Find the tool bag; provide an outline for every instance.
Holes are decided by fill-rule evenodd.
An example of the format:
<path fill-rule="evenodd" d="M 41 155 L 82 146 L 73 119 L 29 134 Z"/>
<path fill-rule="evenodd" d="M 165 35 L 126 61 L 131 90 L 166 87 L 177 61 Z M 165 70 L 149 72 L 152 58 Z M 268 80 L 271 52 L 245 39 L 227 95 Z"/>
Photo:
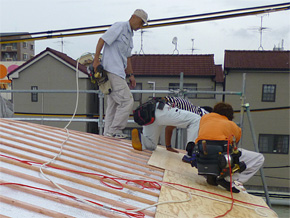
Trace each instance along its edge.
<path fill-rule="evenodd" d="M 229 167 L 229 162 L 231 166 L 231 171 L 233 175 L 236 171 L 240 173 L 246 169 L 246 164 L 242 161 L 241 163 L 239 159 L 241 155 L 241 151 L 234 149 L 232 145 L 228 145 L 228 141 L 223 141 L 205 140 L 204 146 L 201 139 L 197 145 L 198 149 L 197 160 L 198 175 L 207 175 L 218 176 L 219 178 L 223 178 L 229 175 L 230 172 Z M 227 146 L 229 146 L 229 154 L 227 154 Z"/>
<path fill-rule="evenodd" d="M 227 151 L 227 141 L 222 141 L 206 140 L 206 149 L 205 151 L 203 146 L 202 141 L 201 139 L 197 144 L 197 148 L 198 152 L 197 157 L 197 162 L 198 174 L 201 175 L 210 175 L 219 176 L 221 171 L 221 169 L 219 166 L 219 162 L 218 160 L 219 154 Z"/>
<path fill-rule="evenodd" d="M 155 116 L 156 100 L 152 99 L 153 100 L 150 100 L 136 108 L 133 112 L 134 120 L 137 124 L 143 126 L 143 125 L 147 125 L 152 124 L 155 120 Z"/>
<path fill-rule="evenodd" d="M 111 93 L 112 91 L 111 83 L 110 83 L 107 73 L 107 71 L 104 71 L 102 77 L 98 79 L 96 79 L 100 90 L 101 90 L 103 94 L 107 95 Z"/>

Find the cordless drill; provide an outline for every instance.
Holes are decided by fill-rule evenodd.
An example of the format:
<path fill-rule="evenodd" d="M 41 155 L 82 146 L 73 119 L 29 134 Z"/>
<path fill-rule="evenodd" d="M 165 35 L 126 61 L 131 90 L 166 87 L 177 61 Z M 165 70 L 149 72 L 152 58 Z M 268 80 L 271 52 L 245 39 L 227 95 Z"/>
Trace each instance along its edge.
<path fill-rule="evenodd" d="M 92 83 L 94 84 L 98 81 L 96 80 L 101 78 L 102 76 L 103 78 L 104 70 L 104 69 L 102 65 L 98 65 L 97 67 L 97 71 L 95 72 L 94 73 L 94 68 L 92 64 L 88 66 L 87 70 Z"/>

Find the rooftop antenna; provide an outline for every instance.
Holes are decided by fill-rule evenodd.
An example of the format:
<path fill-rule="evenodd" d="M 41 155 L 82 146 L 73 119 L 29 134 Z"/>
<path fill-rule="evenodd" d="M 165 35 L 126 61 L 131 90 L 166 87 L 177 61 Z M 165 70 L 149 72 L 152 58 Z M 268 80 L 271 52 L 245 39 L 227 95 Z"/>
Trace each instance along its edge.
<path fill-rule="evenodd" d="M 194 39 L 191 39 L 192 43 L 192 49 L 191 50 L 193 55 L 193 53 L 194 49 L 195 51 L 194 46 Z"/>
<path fill-rule="evenodd" d="M 145 30 L 141 29 L 141 47 L 139 53 L 140 55 L 142 51 L 143 55 L 145 54 L 143 48 L 143 35 L 144 31 Z"/>
<path fill-rule="evenodd" d="M 141 54 L 145 55 L 143 48 L 143 35 L 145 32 L 149 32 L 151 31 L 147 31 L 143 29 L 141 29 L 141 47 L 139 53 L 139 54 L 143 53 Z"/>
<path fill-rule="evenodd" d="M 60 41 L 55 42 L 57 43 L 60 43 L 61 45 L 61 51 L 63 54 L 64 50 L 64 44 L 66 43 L 70 43 L 67 41 L 65 42 L 63 36 L 62 38 L 62 34 L 60 34 L 61 36 L 57 38 L 60 38 Z"/>
<path fill-rule="evenodd" d="M 260 45 L 258 49 L 258 50 L 262 49 L 260 50 L 264 50 L 262 45 L 262 41 L 263 31 L 269 28 L 265 27 L 263 27 L 263 17 L 267 15 L 262 15 L 261 18 L 261 25 L 258 30 L 259 30 L 260 34 Z"/>
<path fill-rule="evenodd" d="M 263 26 L 263 20 L 264 16 L 269 15 L 267 14 L 263 14 L 262 16 L 261 14 L 260 20 L 261 18 L 260 27 L 252 27 L 249 29 L 254 30 L 258 30 L 260 34 L 260 44 L 258 48 L 258 50 L 264 50 L 263 45 L 263 32 L 268 29 L 270 28 L 264 27 Z"/>
<path fill-rule="evenodd" d="M 194 47 L 194 39 L 191 39 L 192 43 L 192 48 L 190 49 L 192 53 L 192 55 L 195 50 L 200 50 L 195 48 Z"/>
<path fill-rule="evenodd" d="M 177 48 L 177 37 L 174 37 L 172 41 L 172 45 L 173 43 L 175 45 L 175 49 L 173 51 L 173 56 L 175 51 L 177 51 L 177 54 L 179 54 L 179 52 Z"/>

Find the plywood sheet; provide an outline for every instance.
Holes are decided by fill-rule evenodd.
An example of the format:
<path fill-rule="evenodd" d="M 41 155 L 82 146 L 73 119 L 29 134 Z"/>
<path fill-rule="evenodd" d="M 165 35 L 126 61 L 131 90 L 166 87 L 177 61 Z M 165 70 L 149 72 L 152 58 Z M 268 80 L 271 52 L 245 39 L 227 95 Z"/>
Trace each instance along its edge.
<path fill-rule="evenodd" d="M 165 218 L 180 217 L 184 218 L 189 217 L 200 218 L 215 217 L 224 214 L 231 206 L 231 204 L 217 201 L 216 199 L 231 202 L 231 200 L 224 197 L 231 197 L 230 192 L 226 191 L 221 187 L 217 187 L 208 185 L 204 177 L 198 175 L 196 168 L 192 168 L 190 164 L 184 163 L 181 160 L 184 154 L 179 154 L 166 151 L 166 149 L 158 146 L 149 160 L 148 164 L 161 168 L 166 169 L 163 180 L 164 182 L 177 183 L 186 186 L 192 187 L 194 189 L 184 188 L 184 189 L 192 194 L 192 198 L 189 202 L 181 203 L 174 203 L 159 205 L 155 216 L 157 218 Z M 256 218 L 263 217 L 254 211 L 258 206 L 253 206 L 235 201 L 242 206 L 234 205 L 232 211 L 224 217 L 229 218 L 233 217 L 238 218 Z M 159 202 L 172 201 L 180 201 L 188 199 L 188 195 L 185 193 L 167 186 L 162 185 L 161 192 L 159 198 Z M 234 199 L 244 202 L 265 206 L 267 206 L 263 199 L 246 193 L 240 193 L 236 194 L 233 194 Z M 267 213 L 268 217 L 278 217 L 271 209 L 261 209 L 262 212 Z"/>
<path fill-rule="evenodd" d="M 182 159 L 184 155 L 184 153 L 177 153 L 171 152 L 166 150 L 164 146 L 157 146 L 156 150 L 153 152 L 148 162 L 149 165 L 153 166 L 167 170 L 169 170 L 180 173 L 185 174 L 194 172 L 198 173 L 197 172 L 196 168 L 191 167 L 191 165 L 187 163 L 182 162 Z"/>
<path fill-rule="evenodd" d="M 193 193 L 192 198 L 189 202 L 159 205 L 157 208 L 156 218 L 179 217 L 193 217 L 200 218 L 215 217 L 224 214 L 229 209 L 231 205 L 223 202 L 216 201 L 216 199 L 224 200 L 230 202 L 230 200 L 219 196 L 195 190 L 185 189 Z M 177 173 L 166 169 L 164 177 L 165 182 L 177 183 L 195 188 L 199 190 L 203 190 L 209 192 L 219 194 L 225 196 L 230 197 L 230 193 L 221 188 L 208 185 L 203 177 L 199 176 L 194 173 L 187 175 Z M 256 206 L 249 205 L 237 202 L 242 205 L 240 206 L 235 205 L 230 213 L 223 217 L 228 218 L 234 217 L 237 218 L 256 218 L 263 217 L 255 212 Z M 162 186 L 161 193 L 160 192 L 159 202 L 169 201 L 173 200 L 178 201 L 184 200 L 188 198 L 187 194 L 168 187 Z M 233 194 L 234 199 L 254 204 L 267 206 L 263 199 L 246 193 L 239 193 L 237 194 Z M 271 209 L 263 209 L 262 211 L 267 213 L 269 217 L 278 217 Z M 241 206 L 245 206 L 252 208 L 250 209 Z M 215 198 L 211 199 L 205 197 Z"/>

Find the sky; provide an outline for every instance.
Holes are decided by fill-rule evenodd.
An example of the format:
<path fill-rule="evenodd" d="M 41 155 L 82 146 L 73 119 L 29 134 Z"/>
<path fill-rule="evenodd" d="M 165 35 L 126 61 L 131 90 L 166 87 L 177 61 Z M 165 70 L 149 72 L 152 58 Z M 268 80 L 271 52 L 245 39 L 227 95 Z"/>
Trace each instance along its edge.
<path fill-rule="evenodd" d="M 119 21 L 128 21 L 135 9 L 140 8 L 144 9 L 148 14 L 149 20 L 206 13 L 259 6 L 290 2 L 283 0 L 173 0 L 147 0 L 145 1 L 135 0 L 27 0 L 0 0 L 0 32 L 33 32 L 73 28 L 86 27 L 102 25 L 109 25 Z M 261 17 L 263 17 L 263 27 L 268 28 L 263 31 L 262 46 L 264 50 L 271 50 L 276 46 L 281 46 L 284 39 L 283 50 L 290 50 L 290 10 L 270 13 L 269 14 L 257 15 L 181 25 L 165 27 L 151 28 L 144 30 L 143 37 L 143 54 L 176 54 L 175 46 L 172 42 L 173 38 L 177 36 L 177 49 L 180 54 L 214 54 L 215 64 L 223 64 L 225 50 L 258 50 L 260 46 L 260 36 L 259 29 L 261 25 Z M 35 55 L 49 47 L 58 51 L 62 51 L 72 58 L 76 59 L 86 52 L 94 52 L 98 40 L 102 34 L 95 34 L 95 35 L 71 37 L 63 38 L 63 47 L 60 39 L 39 40 L 35 42 Z M 132 53 L 140 54 L 141 46 L 141 33 L 140 30 L 134 33 L 134 47 Z"/>

